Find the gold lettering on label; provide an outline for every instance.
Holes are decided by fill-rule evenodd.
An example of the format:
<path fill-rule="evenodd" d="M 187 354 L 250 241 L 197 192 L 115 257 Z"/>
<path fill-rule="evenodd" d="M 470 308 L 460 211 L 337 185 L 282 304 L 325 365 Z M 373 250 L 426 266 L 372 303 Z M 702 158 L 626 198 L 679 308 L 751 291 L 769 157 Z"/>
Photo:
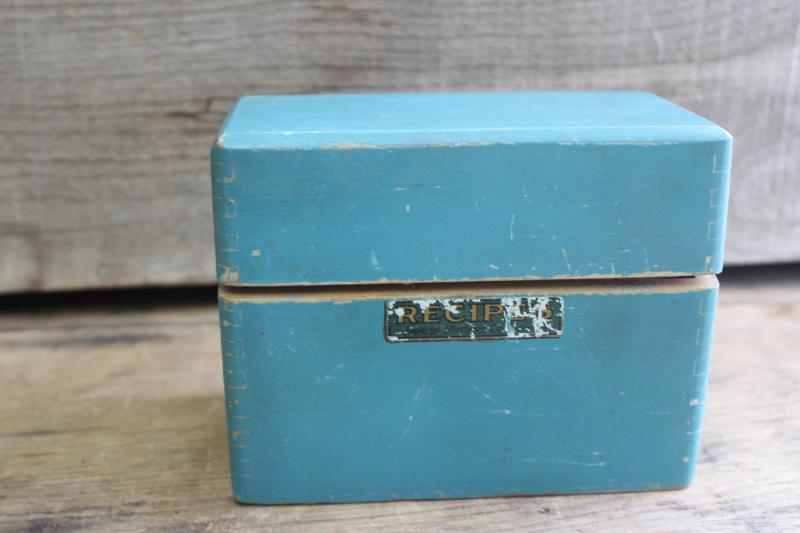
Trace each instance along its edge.
<path fill-rule="evenodd" d="M 490 321 L 493 316 L 499 316 L 503 314 L 504 307 L 500 304 L 487 304 L 484 308 L 484 321 Z"/>
<path fill-rule="evenodd" d="M 448 322 L 457 323 L 462 322 L 466 320 L 466 316 L 462 316 L 460 319 L 454 318 L 450 310 L 451 309 L 446 308 L 444 314 L 445 318 Z M 464 305 L 463 303 L 458 303 L 451 306 L 459 309 L 459 315 L 463 311 Z"/>
<path fill-rule="evenodd" d="M 412 306 L 400 306 L 395 310 L 395 314 L 397 318 L 397 324 L 403 324 L 407 318 L 410 323 L 416 323 L 416 319 L 417 311 L 416 307 Z M 397 310 L 402 310 L 402 313 L 398 313 Z"/>
<path fill-rule="evenodd" d="M 423 316 L 423 323 L 433 323 L 437 322 L 441 319 L 438 315 L 440 308 L 438 304 L 432 304 L 424 309 Z"/>

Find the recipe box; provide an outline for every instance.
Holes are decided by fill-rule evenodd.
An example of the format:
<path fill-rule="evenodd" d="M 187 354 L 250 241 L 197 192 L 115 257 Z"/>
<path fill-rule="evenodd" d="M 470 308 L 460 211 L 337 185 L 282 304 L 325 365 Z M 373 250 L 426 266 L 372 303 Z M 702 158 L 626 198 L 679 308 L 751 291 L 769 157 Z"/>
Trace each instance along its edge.
<path fill-rule="evenodd" d="M 627 92 L 424 94 L 261 96 L 241 98 L 223 124 L 211 152 L 222 353 L 234 498 L 245 503 L 313 503 L 624 491 L 680 488 L 691 483 L 698 450 L 717 294 L 716 274 L 722 267 L 731 147 L 730 135 L 711 122 L 651 94 Z"/>

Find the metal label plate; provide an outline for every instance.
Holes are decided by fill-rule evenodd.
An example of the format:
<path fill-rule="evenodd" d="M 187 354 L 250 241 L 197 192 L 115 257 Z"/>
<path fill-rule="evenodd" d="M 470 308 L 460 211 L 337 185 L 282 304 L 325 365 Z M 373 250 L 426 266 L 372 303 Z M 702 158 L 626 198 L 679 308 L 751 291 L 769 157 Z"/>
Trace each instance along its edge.
<path fill-rule="evenodd" d="M 509 297 L 412 299 L 385 301 L 385 339 L 390 342 L 509 339 L 527 339 L 560 337 L 564 328 L 563 298 L 552 296 L 513 296 Z"/>

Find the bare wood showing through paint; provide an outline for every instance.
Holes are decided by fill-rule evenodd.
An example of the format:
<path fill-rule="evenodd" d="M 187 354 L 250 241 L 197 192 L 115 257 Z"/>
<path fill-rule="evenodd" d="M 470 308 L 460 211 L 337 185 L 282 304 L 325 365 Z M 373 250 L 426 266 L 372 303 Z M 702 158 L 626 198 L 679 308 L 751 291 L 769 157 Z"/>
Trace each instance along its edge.
<path fill-rule="evenodd" d="M 327 532 L 547 531 L 770 532 L 800 530 L 800 421 L 798 417 L 800 366 L 797 356 L 800 286 L 796 277 L 757 287 L 746 281 L 722 285 L 708 396 L 696 482 L 688 490 L 629 494 L 503 498 L 373 504 L 259 507 L 238 505 L 231 499 L 217 315 L 214 303 L 148 310 L 125 308 L 51 311 L 46 315 L 15 311 L 0 317 L 0 531 L 202 531 L 267 530 L 310 533 Z"/>
<path fill-rule="evenodd" d="M 213 260 L 208 152 L 215 130 L 236 98 L 241 94 L 325 92 L 620 89 L 650 90 L 709 117 L 733 133 L 735 144 L 728 249 L 730 263 L 800 260 L 800 186 L 795 178 L 800 171 L 800 103 L 798 27 L 800 4 L 792 0 L 648 1 L 459 1 L 404 3 L 359 0 L 255 2 L 208 0 L 31 3 L 0 0 L 0 250 L 0 292 L 73 288 L 213 282 Z"/>
<path fill-rule="evenodd" d="M 483 282 L 446 283 L 440 282 L 399 285 L 395 284 L 307 286 L 293 287 L 245 287 L 219 286 L 218 293 L 221 300 L 236 302 L 259 301 L 281 301 L 310 302 L 331 301 L 342 302 L 358 300 L 433 297 L 455 297 L 511 295 L 614 294 L 668 293 L 702 291 L 718 287 L 717 277 L 712 274 L 694 277 L 627 279 L 588 279 L 571 281 Z"/>

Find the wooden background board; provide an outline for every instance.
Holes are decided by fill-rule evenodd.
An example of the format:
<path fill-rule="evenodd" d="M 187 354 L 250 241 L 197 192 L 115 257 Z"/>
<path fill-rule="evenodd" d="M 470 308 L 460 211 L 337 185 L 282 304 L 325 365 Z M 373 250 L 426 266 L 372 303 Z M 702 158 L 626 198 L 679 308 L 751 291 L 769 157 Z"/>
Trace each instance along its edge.
<path fill-rule="evenodd" d="M 764 281 L 764 275 L 731 281 L 723 279 L 696 483 L 687 490 L 630 494 L 505 498 L 371 504 L 260 507 L 237 505 L 232 499 L 229 478 L 218 321 L 212 291 L 205 302 L 148 309 L 127 304 L 83 309 L 41 307 L 38 313 L 7 307 L 0 317 L 0 531 L 240 531 L 337 532 L 534 531 L 787 532 L 800 530 L 800 386 L 800 360 L 796 357 L 800 336 L 800 277 L 795 269 L 790 278 L 756 286 L 751 281 Z"/>
<path fill-rule="evenodd" d="M 647 0 L 521 1 L 468 0 L 395 2 L 387 0 L 294 1 L 195 0 L 0 1 L 0 292 L 139 285 L 213 282 L 213 263 L 208 152 L 213 133 L 240 94 L 316 92 L 625 89 L 652 90 L 714 120 L 733 133 L 735 144 L 728 250 L 729 264 L 800 260 L 800 180 L 796 179 L 800 166 L 800 68 L 800 3 L 793 0 L 727 0 L 654 2 Z"/>

